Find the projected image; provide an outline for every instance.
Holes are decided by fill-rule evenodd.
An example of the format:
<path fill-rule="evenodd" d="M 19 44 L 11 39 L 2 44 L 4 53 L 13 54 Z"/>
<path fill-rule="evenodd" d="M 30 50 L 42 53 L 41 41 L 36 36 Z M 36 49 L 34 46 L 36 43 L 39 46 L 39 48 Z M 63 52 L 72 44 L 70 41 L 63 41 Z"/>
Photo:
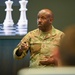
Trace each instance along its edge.
<path fill-rule="evenodd" d="M 27 9 L 26 6 L 28 2 L 27 0 L 23 0 L 19 1 L 20 7 L 19 11 L 20 13 L 19 17 L 20 17 L 17 24 L 14 24 L 12 17 L 12 13 L 13 9 L 12 10 L 13 1 L 9 0 L 7 1 L 5 1 L 6 9 L 5 8 L 6 14 L 3 24 L 0 24 L 0 36 L 3 36 L 1 35 L 5 36 L 10 35 L 8 36 L 14 35 L 12 36 L 17 35 L 25 35 L 27 33 L 28 21 L 26 17 L 26 13 Z"/>

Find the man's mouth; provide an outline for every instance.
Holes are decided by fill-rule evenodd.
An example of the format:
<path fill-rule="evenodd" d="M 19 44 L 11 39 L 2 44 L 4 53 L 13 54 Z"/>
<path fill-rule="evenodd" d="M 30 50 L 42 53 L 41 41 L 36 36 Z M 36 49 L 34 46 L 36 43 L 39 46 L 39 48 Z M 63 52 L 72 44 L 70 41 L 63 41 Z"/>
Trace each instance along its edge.
<path fill-rule="evenodd" d="M 42 26 L 42 24 L 38 24 L 38 26 Z"/>

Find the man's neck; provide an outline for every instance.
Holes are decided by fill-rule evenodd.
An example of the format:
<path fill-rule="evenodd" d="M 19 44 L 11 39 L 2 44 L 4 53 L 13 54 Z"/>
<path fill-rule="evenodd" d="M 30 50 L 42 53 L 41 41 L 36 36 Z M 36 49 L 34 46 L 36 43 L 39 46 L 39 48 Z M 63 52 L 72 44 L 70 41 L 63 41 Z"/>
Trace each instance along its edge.
<path fill-rule="evenodd" d="M 42 32 L 46 33 L 51 32 L 52 28 L 52 25 L 49 27 L 44 31 Z"/>

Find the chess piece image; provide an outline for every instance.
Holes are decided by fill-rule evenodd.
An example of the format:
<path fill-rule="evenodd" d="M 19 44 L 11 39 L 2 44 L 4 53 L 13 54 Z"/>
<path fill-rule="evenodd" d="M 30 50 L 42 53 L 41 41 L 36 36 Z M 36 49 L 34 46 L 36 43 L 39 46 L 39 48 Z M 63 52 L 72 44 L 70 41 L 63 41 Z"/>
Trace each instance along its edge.
<path fill-rule="evenodd" d="M 27 33 L 28 21 L 26 17 L 26 13 L 27 9 L 26 6 L 28 2 L 27 0 L 21 0 L 20 2 L 19 0 L 20 6 L 22 8 L 19 9 L 20 13 L 20 19 L 18 21 L 17 26 L 18 24 L 17 29 L 19 33 L 17 34 L 23 35 Z"/>
<path fill-rule="evenodd" d="M 5 1 L 6 7 L 5 12 L 6 10 L 6 15 L 5 19 L 3 23 L 3 28 L 5 35 L 10 35 L 13 34 L 11 33 L 15 31 L 13 30 L 14 28 L 13 27 L 14 23 L 12 17 L 12 13 L 11 12 L 13 11 L 12 7 L 13 1 L 7 0 L 9 1 Z"/>

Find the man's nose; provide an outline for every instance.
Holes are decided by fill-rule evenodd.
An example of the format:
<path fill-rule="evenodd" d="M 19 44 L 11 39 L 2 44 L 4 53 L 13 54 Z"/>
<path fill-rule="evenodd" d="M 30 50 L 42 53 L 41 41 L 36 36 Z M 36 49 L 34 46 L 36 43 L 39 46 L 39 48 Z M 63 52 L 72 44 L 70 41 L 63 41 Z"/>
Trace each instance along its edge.
<path fill-rule="evenodd" d="M 42 21 L 40 17 L 38 20 L 38 22 L 41 22 Z"/>

